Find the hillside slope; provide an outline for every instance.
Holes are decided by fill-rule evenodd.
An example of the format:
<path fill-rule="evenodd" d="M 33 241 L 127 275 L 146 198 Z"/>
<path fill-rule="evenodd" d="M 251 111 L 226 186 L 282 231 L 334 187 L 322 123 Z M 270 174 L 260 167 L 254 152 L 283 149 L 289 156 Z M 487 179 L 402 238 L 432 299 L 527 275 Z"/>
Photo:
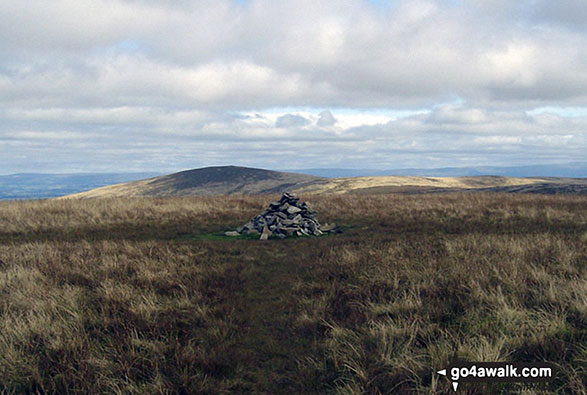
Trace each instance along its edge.
<path fill-rule="evenodd" d="M 518 193 L 561 194 L 587 194 L 587 179 L 557 178 L 552 177 L 546 178 L 524 178 L 497 176 L 445 177 L 388 176 L 378 176 L 376 177 L 362 177 L 333 179 L 330 183 L 313 186 L 313 192 L 320 193 L 356 193 L 361 194 L 384 193 L 405 193 L 410 194 L 448 192 L 495 192 Z"/>
<path fill-rule="evenodd" d="M 327 180 L 320 177 L 293 173 L 289 173 L 260 169 L 232 166 L 223 166 L 221 167 L 210 167 L 190 170 L 144 180 L 113 185 L 95 189 L 85 192 L 66 196 L 77 198 L 103 197 L 142 196 L 153 196 L 157 197 L 174 196 L 227 195 L 238 194 L 255 194 L 278 193 L 285 190 L 303 190 L 327 182 Z"/>
<path fill-rule="evenodd" d="M 470 191 L 534 193 L 556 194 L 560 193 L 587 194 L 587 179 L 546 178 L 520 178 L 497 176 L 453 177 L 387 176 L 336 178 L 324 178 L 308 175 L 234 166 L 224 166 L 196 169 L 148 179 L 103 187 L 84 192 L 66 196 L 66 198 L 117 197 L 148 196 L 160 197 L 173 196 L 189 196 L 280 193 L 286 191 L 304 193 L 407 193 L 464 192 Z"/>

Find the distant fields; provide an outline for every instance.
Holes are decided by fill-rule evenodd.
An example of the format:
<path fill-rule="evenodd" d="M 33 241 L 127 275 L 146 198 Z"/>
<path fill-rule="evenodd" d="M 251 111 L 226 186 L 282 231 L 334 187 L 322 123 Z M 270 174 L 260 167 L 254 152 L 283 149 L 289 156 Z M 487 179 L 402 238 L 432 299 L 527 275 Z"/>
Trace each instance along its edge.
<path fill-rule="evenodd" d="M 440 394 L 452 392 L 449 381 L 433 372 L 446 366 L 453 355 L 473 361 L 550 361 L 558 367 L 557 378 L 547 386 L 524 386 L 520 384 L 461 385 L 462 393 L 586 393 L 587 377 L 587 195 L 468 194 L 455 193 L 426 195 L 370 194 L 302 195 L 318 212 L 320 222 L 336 222 L 345 233 L 323 237 L 260 241 L 223 238 L 216 235 L 242 224 L 265 208 L 275 196 L 172 198 L 133 198 L 0 202 L 0 393 L 292 393 L 375 394 L 404 393 Z"/>

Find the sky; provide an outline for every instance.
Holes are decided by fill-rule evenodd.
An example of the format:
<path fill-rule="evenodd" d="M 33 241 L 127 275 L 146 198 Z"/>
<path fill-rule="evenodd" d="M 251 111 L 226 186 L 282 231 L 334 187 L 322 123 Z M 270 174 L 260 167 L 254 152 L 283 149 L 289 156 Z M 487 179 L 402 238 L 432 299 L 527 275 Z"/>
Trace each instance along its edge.
<path fill-rule="evenodd" d="M 273 169 L 333 168 L 373 169 L 543 165 L 587 161 L 587 1 L 579 0 L 223 0 L 3 0 L 0 9 L 0 174 L 31 172 L 43 173 L 155 171 L 162 172 L 228 164 Z"/>

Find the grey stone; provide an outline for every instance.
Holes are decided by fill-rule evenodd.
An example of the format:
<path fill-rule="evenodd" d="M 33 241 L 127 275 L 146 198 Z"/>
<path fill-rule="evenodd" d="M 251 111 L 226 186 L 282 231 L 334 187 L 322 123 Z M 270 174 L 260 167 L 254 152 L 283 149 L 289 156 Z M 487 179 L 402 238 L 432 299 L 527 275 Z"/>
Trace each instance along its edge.
<path fill-rule="evenodd" d="M 302 211 L 303 210 L 299 208 L 294 206 L 290 206 L 287 208 L 287 212 L 292 215 L 298 213 Z"/>
<path fill-rule="evenodd" d="M 270 230 L 265 226 L 263 229 L 262 234 L 261 232 L 260 240 L 268 240 L 268 239 L 271 234 Z"/>
<path fill-rule="evenodd" d="M 337 225 L 333 222 L 334 223 L 327 223 L 324 225 L 319 228 L 324 232 L 333 231 L 336 226 Z"/>
<path fill-rule="evenodd" d="M 279 201 L 274 201 L 270 203 L 268 209 L 264 211 L 245 224 L 234 231 L 227 232 L 224 234 L 233 236 L 246 233 L 260 235 L 260 240 L 266 240 L 273 236 L 282 238 L 296 234 L 297 236 L 308 235 L 313 235 L 318 236 L 328 232 L 333 232 L 334 224 L 322 226 L 316 219 L 317 215 L 316 211 L 312 209 L 310 205 L 305 202 L 300 202 L 298 197 L 292 193 L 284 192 Z"/>

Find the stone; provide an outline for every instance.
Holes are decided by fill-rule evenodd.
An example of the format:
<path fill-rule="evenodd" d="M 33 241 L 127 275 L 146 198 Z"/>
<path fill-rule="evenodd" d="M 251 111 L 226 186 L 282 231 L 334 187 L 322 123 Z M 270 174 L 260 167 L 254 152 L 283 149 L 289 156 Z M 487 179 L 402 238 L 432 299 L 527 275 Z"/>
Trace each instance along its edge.
<path fill-rule="evenodd" d="M 267 240 L 272 236 L 283 238 L 294 235 L 303 236 L 317 236 L 327 233 L 335 233 L 335 224 L 322 226 L 316 218 L 318 214 L 305 202 L 300 202 L 298 197 L 294 193 L 285 192 L 279 200 L 271 202 L 268 208 L 245 224 L 234 231 L 224 233 L 228 236 L 235 236 L 239 234 L 251 234 L 260 235 L 260 240 Z"/>
<path fill-rule="evenodd" d="M 267 226 L 266 225 L 263 229 L 262 234 L 261 232 L 260 240 L 268 240 L 268 239 L 271 234 L 271 232 Z"/>
<path fill-rule="evenodd" d="M 231 237 L 240 236 L 240 233 L 237 231 L 228 231 L 224 233 L 226 234 L 224 235 Z"/>
<path fill-rule="evenodd" d="M 327 223 L 320 228 L 323 232 L 326 232 L 334 230 L 336 226 L 337 225 L 333 222 L 334 223 Z"/>
<path fill-rule="evenodd" d="M 301 212 L 303 210 L 295 206 L 291 206 L 291 204 L 286 210 L 288 214 L 296 214 Z"/>

